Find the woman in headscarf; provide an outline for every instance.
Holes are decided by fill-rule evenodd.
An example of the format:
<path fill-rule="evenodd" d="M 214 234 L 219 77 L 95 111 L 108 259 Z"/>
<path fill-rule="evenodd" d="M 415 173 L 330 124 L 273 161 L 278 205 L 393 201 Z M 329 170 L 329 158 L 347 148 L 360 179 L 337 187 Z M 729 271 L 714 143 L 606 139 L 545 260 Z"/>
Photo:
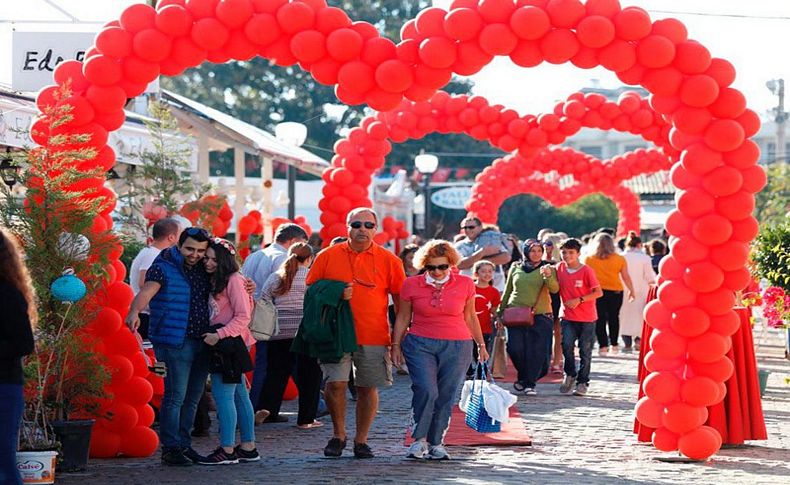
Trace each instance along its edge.
<path fill-rule="evenodd" d="M 544 248 L 540 241 L 529 239 L 523 245 L 523 258 L 520 264 L 512 266 L 508 274 L 504 293 L 500 307 L 500 316 L 504 316 L 505 310 L 511 307 L 531 307 L 534 314 L 534 323 L 530 326 L 513 326 L 508 324 L 507 318 L 504 319 L 508 332 L 507 351 L 517 370 L 517 379 L 513 386 L 515 390 L 530 395 L 537 394 L 535 388 L 547 361 L 549 347 L 546 343 L 551 341 L 553 330 L 553 317 L 550 294 L 560 291 L 556 273 L 551 262 L 543 260 Z"/>

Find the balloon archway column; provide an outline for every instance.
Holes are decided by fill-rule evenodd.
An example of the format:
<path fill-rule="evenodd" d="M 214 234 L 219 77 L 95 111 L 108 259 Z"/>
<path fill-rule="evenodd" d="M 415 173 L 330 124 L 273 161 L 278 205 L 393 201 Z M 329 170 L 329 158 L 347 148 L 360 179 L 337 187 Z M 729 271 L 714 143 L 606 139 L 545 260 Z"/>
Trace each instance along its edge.
<path fill-rule="evenodd" d="M 496 56 L 507 56 L 517 65 L 530 68 L 545 61 L 556 64 L 571 63 L 580 68 L 606 67 L 627 84 L 641 85 L 651 93 L 650 104 L 671 125 L 669 141 L 682 158 L 672 166 L 672 180 L 679 191 L 678 208 L 667 225 L 674 254 L 662 265 L 659 298 L 647 308 L 647 322 L 656 329 L 648 366 L 662 393 L 650 391 L 636 407 L 639 420 L 655 428 L 654 445 L 663 450 L 678 450 L 689 458 L 707 458 L 718 450 L 722 440 L 716 431 L 704 425 L 705 405 L 718 399 L 730 364 L 724 355 L 734 328 L 733 293 L 748 257 L 748 242 L 757 235 L 758 224 L 749 212 L 739 213 L 734 209 L 754 205 L 754 194 L 765 185 L 765 174 L 757 164 L 759 149 L 748 137 L 755 134 L 760 123 L 739 92 L 730 87 L 736 75 L 730 62 L 713 58 L 705 47 L 689 38 L 684 25 L 673 18 L 653 22 L 644 10 L 634 7 L 622 8 L 616 0 L 455 0 L 448 11 L 429 7 L 403 27 L 399 44 L 380 37 L 374 25 L 352 21 L 342 10 L 326 6 L 324 0 L 162 0 L 155 9 L 143 4 L 133 5 L 101 31 L 82 62 L 64 61 L 53 74 L 57 86 L 70 85 L 74 121 L 53 131 L 91 134 L 90 144 L 101 150 L 92 165 L 109 171 L 115 160 L 111 149 L 106 146 L 108 133 L 122 126 L 126 99 L 140 94 L 158 75 L 174 75 L 205 61 L 218 62 L 262 56 L 282 66 L 298 64 L 322 83 L 335 86 L 337 97 L 347 104 L 365 103 L 380 111 L 395 109 L 405 98 L 424 103 L 455 74 L 469 75 L 479 71 Z M 332 188 L 343 189 L 348 207 L 365 204 L 371 173 L 388 150 L 388 125 L 373 119 L 352 134 L 354 149 L 342 153 L 347 163 L 331 171 Z M 482 101 L 463 117 L 481 140 L 489 134 L 502 138 L 511 127 L 524 126 L 512 109 L 484 109 Z M 93 454 L 113 455 L 126 443 L 128 455 L 154 451 L 148 447 L 132 447 L 137 441 L 129 431 L 111 430 L 99 421 L 103 446 L 92 446 Z M 44 144 L 51 127 L 47 119 L 39 119 L 32 127 L 35 142 Z M 45 88 L 37 100 L 40 106 L 55 104 L 52 88 Z M 330 197 L 321 202 L 325 214 L 342 214 Z M 138 416 L 123 424 L 146 434 Z M 105 216 L 97 218 L 97 229 L 109 227 Z M 326 233 L 337 232 L 338 220 L 325 227 Z M 541 139 L 527 140 L 527 147 L 545 145 Z M 705 389 L 689 398 L 686 388 Z M 99 196 L 112 202 L 115 194 L 104 192 Z M 131 337 L 120 329 L 117 338 Z M 403 127 L 400 136 L 408 136 L 410 130 Z M 551 142 L 562 138 L 556 130 Z"/>

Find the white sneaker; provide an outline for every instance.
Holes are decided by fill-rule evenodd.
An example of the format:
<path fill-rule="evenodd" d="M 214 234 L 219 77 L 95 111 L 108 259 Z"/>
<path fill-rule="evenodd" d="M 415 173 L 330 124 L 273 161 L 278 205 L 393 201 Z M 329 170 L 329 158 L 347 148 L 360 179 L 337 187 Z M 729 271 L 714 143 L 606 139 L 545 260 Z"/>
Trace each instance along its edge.
<path fill-rule="evenodd" d="M 406 456 L 407 458 L 420 459 L 427 459 L 429 452 L 428 446 L 426 442 L 421 440 L 416 441 L 410 446 Z"/>
<path fill-rule="evenodd" d="M 537 395 L 537 391 L 533 388 L 528 388 L 524 391 L 524 395 L 529 396 L 533 396 Z"/>
<path fill-rule="evenodd" d="M 583 383 L 581 383 L 576 386 L 576 388 L 573 393 L 574 396 L 585 396 L 587 393 L 588 389 L 588 385 Z"/>
<path fill-rule="evenodd" d="M 450 457 L 443 444 L 438 445 L 431 445 L 428 458 L 432 460 L 449 460 Z"/>

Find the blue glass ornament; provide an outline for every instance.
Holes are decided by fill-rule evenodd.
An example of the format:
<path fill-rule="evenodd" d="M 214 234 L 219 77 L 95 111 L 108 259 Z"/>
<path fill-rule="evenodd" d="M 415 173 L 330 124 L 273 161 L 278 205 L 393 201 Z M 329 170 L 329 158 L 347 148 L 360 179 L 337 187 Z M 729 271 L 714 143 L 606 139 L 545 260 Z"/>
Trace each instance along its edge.
<path fill-rule="evenodd" d="M 82 299 L 86 294 L 86 286 L 83 281 L 78 278 L 70 268 L 63 272 L 63 275 L 55 280 L 52 284 L 50 290 L 54 299 L 59 300 L 65 303 L 73 303 Z"/>

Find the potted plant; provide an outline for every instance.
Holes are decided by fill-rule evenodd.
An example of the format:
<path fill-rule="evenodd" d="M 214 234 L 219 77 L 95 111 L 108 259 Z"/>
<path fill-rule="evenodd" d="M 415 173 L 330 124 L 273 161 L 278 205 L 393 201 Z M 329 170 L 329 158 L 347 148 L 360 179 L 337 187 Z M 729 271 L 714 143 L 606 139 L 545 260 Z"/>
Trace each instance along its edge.
<path fill-rule="evenodd" d="M 756 274 L 767 281 L 769 285 L 762 293 L 763 313 L 767 327 L 784 329 L 785 335 L 785 357 L 790 359 L 790 220 L 786 219 L 778 224 L 768 225 L 763 228 L 755 241 L 752 256 Z M 761 394 L 764 392 L 769 372 L 765 370 L 759 370 L 760 376 Z"/>
<path fill-rule="evenodd" d="M 87 460 L 92 420 L 79 419 L 95 416 L 108 376 L 95 347 L 101 345 L 82 329 L 92 316 L 90 297 L 106 275 L 105 266 L 115 237 L 105 229 L 96 231 L 94 220 L 104 209 L 103 199 L 87 196 L 104 186 L 99 173 L 79 163 L 95 156 L 95 149 L 88 146 L 89 136 L 69 133 L 72 106 L 60 101 L 46 111 L 50 133 L 43 134 L 33 131 L 30 136 L 42 145 L 26 151 L 17 163 L 22 167 L 21 182 L 28 189 L 22 203 L 6 190 L 6 196 L 0 199 L 0 221 L 18 237 L 25 249 L 26 260 L 37 295 L 39 319 L 36 331 L 36 351 L 25 359 L 25 408 L 20 434 L 18 462 L 24 477 L 54 480 L 54 471 L 47 468 L 55 453 L 60 454 L 61 469 L 83 469 Z M 44 459 L 27 456 L 25 452 L 47 452 Z M 67 100 L 69 91 L 65 88 L 55 96 L 59 100 Z"/>

